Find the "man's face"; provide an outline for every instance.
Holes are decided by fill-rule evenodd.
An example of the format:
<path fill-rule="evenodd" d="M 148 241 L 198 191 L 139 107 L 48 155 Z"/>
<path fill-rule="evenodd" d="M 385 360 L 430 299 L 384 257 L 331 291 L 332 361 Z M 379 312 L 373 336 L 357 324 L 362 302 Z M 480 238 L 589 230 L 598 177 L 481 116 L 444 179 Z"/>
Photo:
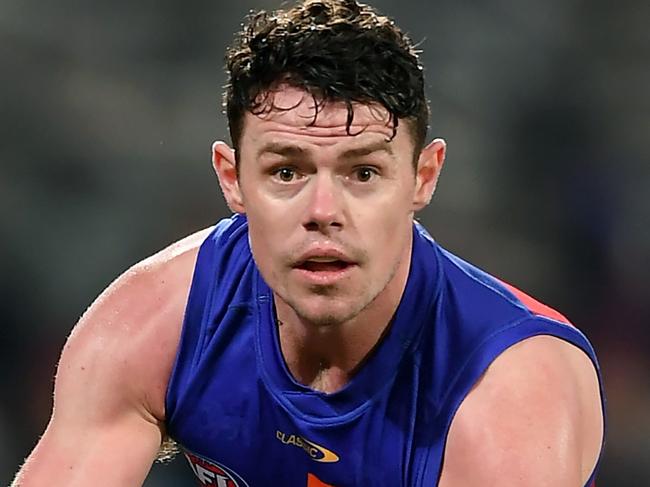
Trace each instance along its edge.
<path fill-rule="evenodd" d="M 317 324 L 342 323 L 355 317 L 377 299 L 382 299 L 401 268 L 407 274 L 411 249 L 416 175 L 413 165 L 413 142 L 406 123 L 400 124 L 393 140 L 387 111 L 379 106 L 355 105 L 351 136 L 346 131 L 347 110 L 343 104 L 326 104 L 314 122 L 313 98 L 301 90 L 285 87 L 274 94 L 274 106 L 291 108 L 258 115 L 247 113 L 240 143 L 238 189 L 249 224 L 249 237 L 254 259 L 265 280 L 274 291 L 275 297 L 291 307 L 301 319 Z"/>

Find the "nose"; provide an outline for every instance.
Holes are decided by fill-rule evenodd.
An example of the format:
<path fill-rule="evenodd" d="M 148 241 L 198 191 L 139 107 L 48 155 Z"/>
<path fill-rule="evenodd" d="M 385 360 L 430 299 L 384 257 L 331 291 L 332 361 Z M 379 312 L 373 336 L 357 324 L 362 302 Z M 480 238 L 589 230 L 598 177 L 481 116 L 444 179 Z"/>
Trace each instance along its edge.
<path fill-rule="evenodd" d="M 321 173 L 313 176 L 307 196 L 308 200 L 303 226 L 308 230 L 326 233 L 335 229 L 340 229 L 343 225 L 343 202 L 341 193 L 334 176 L 327 173 Z"/>

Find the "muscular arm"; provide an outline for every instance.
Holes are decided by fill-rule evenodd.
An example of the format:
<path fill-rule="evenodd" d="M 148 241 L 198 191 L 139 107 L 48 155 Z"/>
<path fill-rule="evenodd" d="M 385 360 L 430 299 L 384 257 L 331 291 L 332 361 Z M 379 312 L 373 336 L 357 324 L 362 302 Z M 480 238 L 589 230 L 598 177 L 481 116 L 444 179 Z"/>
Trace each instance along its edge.
<path fill-rule="evenodd" d="M 497 358 L 459 408 L 448 435 L 440 487 L 480 486 L 583 487 L 591 474 L 599 455 L 603 431 L 603 422 L 597 376 L 589 358 L 577 348 L 559 339 L 545 335 L 528 339 L 512 347 Z"/>
<path fill-rule="evenodd" d="M 65 345 L 57 371 L 53 412 L 46 431 L 14 481 L 13 487 L 62 486 L 69 487 L 86 486 L 125 487 L 142 485 L 160 446 L 164 433 L 164 397 L 179 337 L 186 300 L 198 246 L 206 235 L 204 231 L 189 237 L 135 266 L 117 279 L 93 304 L 79 321 Z"/>

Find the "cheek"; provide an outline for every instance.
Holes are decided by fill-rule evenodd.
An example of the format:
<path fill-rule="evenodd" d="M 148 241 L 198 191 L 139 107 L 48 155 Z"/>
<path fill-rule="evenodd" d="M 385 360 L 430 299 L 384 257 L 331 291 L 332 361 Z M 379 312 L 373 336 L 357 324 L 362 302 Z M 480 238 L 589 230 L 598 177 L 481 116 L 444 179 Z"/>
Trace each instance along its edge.
<path fill-rule="evenodd" d="M 260 214 L 259 211 L 257 215 L 249 214 L 249 236 L 251 248 L 256 265 L 270 284 L 275 284 L 284 279 L 287 269 L 285 264 L 291 256 L 287 244 L 287 230 L 281 227 L 281 218 L 271 218 L 269 213 Z"/>
<path fill-rule="evenodd" d="M 249 236 L 251 248 L 255 260 L 258 266 L 262 269 L 267 269 L 275 261 L 276 247 L 274 239 L 274 233 L 267 223 L 263 221 L 259 221 L 254 215 L 249 215 Z"/>
<path fill-rule="evenodd" d="M 364 232 L 368 253 L 371 260 L 379 271 L 384 268 L 388 271 L 401 258 L 408 243 L 412 224 L 412 219 L 403 215 L 402 216 L 383 214 L 382 216 L 369 223 Z"/>
<path fill-rule="evenodd" d="M 366 205 L 366 209 L 358 215 L 364 227 L 367 234 L 372 235 L 378 245 L 390 241 L 399 240 L 405 229 L 409 228 L 412 224 L 413 215 L 410 204 L 402 194 L 398 197 L 387 198 L 376 205 Z"/>

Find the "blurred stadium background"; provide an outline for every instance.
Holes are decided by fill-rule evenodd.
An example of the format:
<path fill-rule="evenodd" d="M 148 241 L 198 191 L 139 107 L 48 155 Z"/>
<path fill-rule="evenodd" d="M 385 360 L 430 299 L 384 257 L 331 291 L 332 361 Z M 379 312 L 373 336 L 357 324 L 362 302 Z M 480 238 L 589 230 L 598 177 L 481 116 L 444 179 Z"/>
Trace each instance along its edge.
<path fill-rule="evenodd" d="M 448 0 L 376 0 L 373 5 L 396 20 L 422 46 L 432 110 L 432 136 L 444 136 L 450 145 L 447 163 L 433 205 L 419 217 L 443 245 L 562 311 L 589 335 L 599 354 L 608 396 L 609 435 L 598 486 L 650 486 L 650 299 L 647 276 L 650 259 L 650 135 L 650 46 L 647 3 L 640 0 L 495 0 L 487 2 Z M 0 485 L 7 485 L 48 421 L 55 364 L 67 334 L 87 305 L 123 269 L 180 237 L 228 214 L 209 165 L 210 142 L 228 136 L 220 107 L 223 51 L 249 8 L 277 8 L 277 1 L 77 1 L 1 0 L 0 5 L 0 317 Z M 147 487 L 194 485 L 189 469 L 181 461 L 153 468 Z"/>

